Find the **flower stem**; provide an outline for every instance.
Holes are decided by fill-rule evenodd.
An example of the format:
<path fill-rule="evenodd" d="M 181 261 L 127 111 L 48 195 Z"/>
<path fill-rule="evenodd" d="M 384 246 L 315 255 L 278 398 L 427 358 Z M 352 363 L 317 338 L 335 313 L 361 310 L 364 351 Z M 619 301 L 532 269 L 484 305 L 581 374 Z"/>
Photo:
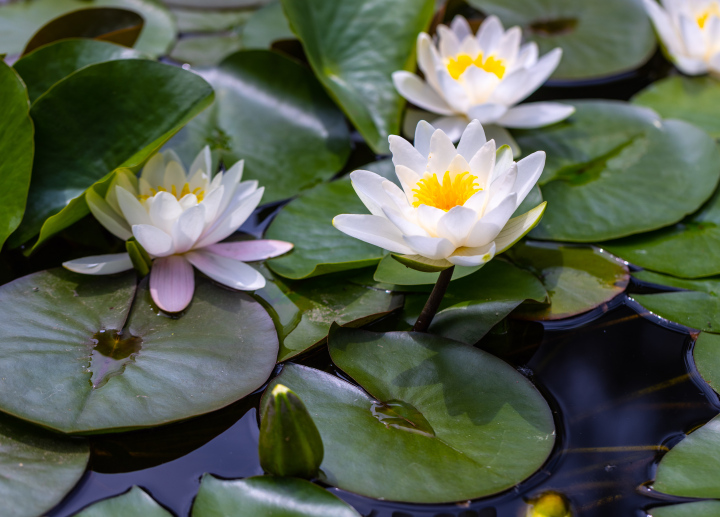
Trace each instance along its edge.
<path fill-rule="evenodd" d="M 413 328 L 413 331 L 420 332 L 427 332 L 428 329 L 438 309 L 447 289 L 452 277 L 454 266 L 442 271 L 424 307 Z"/>

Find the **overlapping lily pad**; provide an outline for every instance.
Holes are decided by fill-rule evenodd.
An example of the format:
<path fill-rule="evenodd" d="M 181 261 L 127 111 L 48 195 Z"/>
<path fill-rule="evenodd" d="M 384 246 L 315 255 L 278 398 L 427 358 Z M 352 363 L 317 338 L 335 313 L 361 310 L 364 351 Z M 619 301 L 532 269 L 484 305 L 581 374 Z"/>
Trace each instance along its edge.
<path fill-rule="evenodd" d="M 333 362 L 356 381 L 362 388 L 312 368 L 288 364 L 268 389 L 280 382 L 293 390 L 305 403 L 322 436 L 325 454 L 321 468 L 323 482 L 370 497 L 421 503 L 459 501 L 484 496 L 510 488 L 530 475 L 542 465 L 553 447 L 554 433 L 552 414 L 544 399 L 528 380 L 504 362 L 476 348 L 427 334 L 401 332 L 381 334 L 354 329 L 336 328 L 331 332 L 329 346 Z"/>
<path fill-rule="evenodd" d="M 256 50 L 238 52 L 226 58 L 218 67 L 202 71 L 202 75 L 214 86 L 217 101 L 209 110 L 193 121 L 170 142 L 169 147 L 175 148 L 188 163 L 205 145 L 209 145 L 228 167 L 240 159 L 245 159 L 244 179 L 258 179 L 265 188 L 264 202 L 286 199 L 331 177 L 344 165 L 350 150 L 348 129 L 342 113 L 334 106 L 310 71 L 295 61 L 273 52 Z"/>
<path fill-rule="evenodd" d="M 16 229 L 22 220 L 29 188 L 34 154 L 34 130 L 33 123 L 29 115 L 29 103 L 28 94 L 20 77 L 4 63 L 0 63 L 0 106 L 3 114 L 0 122 L 0 182 L 0 250 L 9 235 Z"/>
<path fill-rule="evenodd" d="M 717 79 L 710 77 L 688 77 L 679 75 L 666 78 L 653 83 L 634 97 L 631 101 L 635 104 L 653 109 L 663 117 L 684 120 L 701 128 L 716 138 L 720 138 L 720 83 Z"/>
<path fill-rule="evenodd" d="M 388 254 L 380 262 L 373 276 L 375 281 L 382 283 L 400 286 L 419 285 L 427 285 L 430 289 L 438 280 L 440 273 L 424 272 L 410 268 L 396 260 Z M 479 270 L 481 266 L 471 267 L 457 266 L 453 272 L 452 281 L 463 278 Z"/>
<path fill-rule="evenodd" d="M 641 0 L 585 0 L 579 1 L 557 0 L 468 0 L 471 5 L 489 14 L 495 14 L 508 26 L 521 25 L 525 37 L 537 43 L 542 54 L 558 47 L 563 48 L 563 58 L 552 78 L 570 80 L 595 78 L 617 74 L 636 69 L 648 60 L 655 50 L 655 36 Z"/>
<path fill-rule="evenodd" d="M 172 514 L 161 506 L 149 495 L 142 489 L 134 485 L 131 490 L 124 494 L 95 503 L 75 515 L 75 517 L 126 517 L 130 516 L 155 517 L 172 517 Z"/>
<path fill-rule="evenodd" d="M 565 318 L 586 312 L 612 299 L 624 291 L 628 284 L 630 275 L 627 267 L 624 262 L 609 253 L 595 247 L 585 246 L 570 246 L 530 241 L 517 244 L 507 252 L 507 256 L 516 264 L 535 273 L 547 290 L 550 300 L 550 305 L 527 304 L 516 313 L 519 318 L 538 320 L 553 320 Z"/>
<path fill-rule="evenodd" d="M 0 396 L 0 407 L 3 411 L 47 427 L 70 433 L 86 433 L 115 431 L 163 424 L 218 409 L 247 395 L 263 384 L 272 371 L 278 351 L 277 333 L 270 317 L 260 304 L 245 294 L 218 287 L 198 277 L 193 302 L 180 318 L 171 318 L 160 312 L 152 303 L 145 280 L 136 293 L 134 272 L 110 277 L 89 277 L 62 270 L 51 270 L 26 276 L 0 287 L 0 310 L 6 319 L 0 330 L 0 376 L 3 386 Z"/>
<path fill-rule="evenodd" d="M 715 517 L 720 514 L 720 501 L 701 501 L 697 502 L 686 503 L 652 508 L 649 512 L 650 517 Z"/>
<path fill-rule="evenodd" d="M 427 29 L 433 14 L 435 2 L 431 0 L 354 0 L 350 2 L 328 2 L 324 0 L 283 0 L 283 6 L 291 26 L 303 44 L 307 57 L 316 75 L 345 112 L 373 150 L 379 153 L 389 152 L 387 137 L 392 134 L 399 134 L 401 112 L 404 102 L 393 86 L 391 75 L 394 71 L 414 68 L 414 49 L 418 33 Z"/>
<path fill-rule="evenodd" d="M 567 120 L 551 127 L 517 132 L 518 143 L 527 155 L 539 149 L 547 152 L 548 159 L 540 182 L 544 199 L 549 203 L 541 224 L 530 234 L 536 238 L 577 242 L 602 241 L 650 231 L 674 224 L 699 208 L 710 196 L 720 177 L 720 154 L 714 140 L 703 131 L 685 122 L 674 120 L 662 120 L 651 110 L 616 101 L 574 101 L 577 111 Z"/>
<path fill-rule="evenodd" d="M 326 490 L 308 481 L 295 478 L 264 476 L 259 476 L 238 480 L 222 480 L 205 473 L 202 479 L 199 491 L 192 509 L 191 517 L 224 517 L 232 515 L 243 515 L 252 516 L 271 515 L 279 517 L 361 517 L 354 509 Z"/>
<path fill-rule="evenodd" d="M 261 49 L 270 47 L 273 42 L 286 39 L 294 39 L 295 37 L 285 16 L 282 5 L 279 0 L 275 0 L 255 12 L 246 24 L 242 33 L 242 38 L 243 44 L 247 49 L 256 48 Z"/>
<path fill-rule="evenodd" d="M 2 514 L 6 516 L 19 517 L 34 517 L 43 514 L 59 503 L 81 478 L 85 470 L 90 454 L 89 446 L 86 440 L 61 436 L 28 424 L 6 415 L 0 415 L 0 498 L 2 502 Z"/>
<path fill-rule="evenodd" d="M 537 303 L 546 303 L 548 294 L 539 280 L 531 273 L 497 258 L 485 265 L 482 269 L 460 281 L 451 283 L 442 301 L 439 311 L 433 320 L 428 332 L 469 344 L 475 344 L 495 325 L 507 316 L 525 300 L 532 300 Z M 407 324 L 414 324 L 427 300 L 427 294 L 406 295 L 405 312 Z"/>
<path fill-rule="evenodd" d="M 186 63 L 197 66 L 212 66 L 217 65 L 225 58 L 243 48 L 242 37 L 238 32 L 230 31 L 230 32 L 213 35 L 197 35 L 185 37 L 179 40 L 173 49 L 170 55 L 171 59 L 181 63 Z"/>
<path fill-rule="evenodd" d="M 693 355 L 696 367 L 703 378 L 716 392 L 720 393 L 720 336 L 714 334 L 703 332 L 698 337 L 694 345 L 693 351 Z"/>

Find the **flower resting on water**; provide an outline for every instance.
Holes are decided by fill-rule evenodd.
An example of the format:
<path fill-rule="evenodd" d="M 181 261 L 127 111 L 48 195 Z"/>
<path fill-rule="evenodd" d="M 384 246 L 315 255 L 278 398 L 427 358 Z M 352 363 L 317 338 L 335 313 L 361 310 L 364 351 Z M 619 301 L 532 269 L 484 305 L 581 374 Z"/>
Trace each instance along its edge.
<path fill-rule="evenodd" d="M 398 92 L 409 101 L 419 107 L 441 116 L 433 122 L 436 127 L 444 130 L 453 141 L 457 141 L 471 119 L 478 119 L 483 126 L 491 124 L 506 128 L 533 128 L 545 126 L 565 119 L 575 111 L 572 106 L 551 102 L 536 102 L 515 106 L 545 82 L 559 64 L 563 52 L 559 47 L 538 59 L 538 46 L 533 41 L 521 46 L 521 28 L 515 27 L 505 31 L 498 17 L 492 16 L 486 18 L 474 36 L 466 19 L 457 15 L 450 26 L 439 25 L 437 47 L 427 33 L 420 33 L 417 42 L 417 54 L 418 66 L 425 76 L 425 82 L 416 75 L 406 71 L 393 72 L 393 81 Z M 510 140 L 510 135 L 503 131 Z"/>
<path fill-rule="evenodd" d="M 720 2 L 716 0 L 662 0 L 662 6 L 654 0 L 644 0 L 645 7 L 651 19 L 669 57 L 682 72 L 691 75 L 698 75 L 710 72 L 720 75 Z"/>
<path fill-rule="evenodd" d="M 516 163 L 509 148 L 504 146 L 497 150 L 494 140 L 487 141 L 481 124 L 476 119 L 467 126 L 457 147 L 444 132 L 423 121 L 417 125 L 414 146 L 399 136 L 389 136 L 396 174 L 402 187 L 372 172 L 361 170 L 355 171 L 350 175 L 354 189 L 372 215 L 348 214 L 336 216 L 333 221 L 335 227 L 346 234 L 403 256 L 398 259 L 407 264 L 418 263 L 439 270 L 453 266 L 480 266 L 514 244 L 539 222 L 545 207 L 544 203 L 522 215 L 511 219 L 513 214 L 540 177 L 545 161 L 545 152 L 539 151 Z"/>
<path fill-rule="evenodd" d="M 255 180 L 241 182 L 244 161 L 240 161 L 227 170 L 210 179 L 211 161 L 210 151 L 207 146 L 200 152 L 187 174 L 175 152 L 156 153 L 146 164 L 139 179 L 127 169 L 118 171 L 104 198 L 92 189 L 87 190 L 86 199 L 90 210 L 100 223 L 123 241 L 134 237 L 151 257 L 150 290 L 153 301 L 163 310 L 174 313 L 186 308 L 194 294 L 194 277 L 193 266 L 215 281 L 237 290 L 255 290 L 264 287 L 265 279 L 260 273 L 244 262 L 261 260 L 287 253 L 293 245 L 283 241 L 261 240 L 220 243 L 240 227 L 259 204 L 264 190 Z M 63 263 L 67 269 L 84 274 L 110 274 L 132 269 L 133 265 L 128 252 L 84 258 Z"/>

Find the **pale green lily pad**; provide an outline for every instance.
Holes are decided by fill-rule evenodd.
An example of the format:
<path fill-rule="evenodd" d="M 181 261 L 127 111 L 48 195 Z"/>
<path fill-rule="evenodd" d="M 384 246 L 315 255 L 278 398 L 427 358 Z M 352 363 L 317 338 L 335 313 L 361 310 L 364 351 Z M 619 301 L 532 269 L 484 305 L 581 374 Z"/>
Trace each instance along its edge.
<path fill-rule="evenodd" d="M 283 11 L 282 5 L 279 0 L 271 2 L 255 12 L 244 27 L 242 33 L 242 37 L 243 45 L 248 49 L 269 49 L 273 42 L 281 40 L 292 39 L 296 38 L 290 27 Z"/>
<path fill-rule="evenodd" d="M 214 87 L 217 101 L 211 108 L 190 123 L 168 145 L 189 163 L 206 144 L 229 166 L 242 159 L 245 163 L 243 179 L 257 179 L 265 189 L 263 203 L 289 198 L 331 177 L 345 164 L 350 152 L 349 134 L 345 120 L 308 69 L 295 61 L 274 52 L 255 50 L 238 52 L 229 56 L 216 68 L 199 71 Z M 296 242 L 296 236 L 290 242 Z"/>
<path fill-rule="evenodd" d="M 499 322 L 505 318 L 525 300 L 532 300 L 538 303 L 546 303 L 548 294 L 540 281 L 531 273 L 502 260 L 496 259 L 486 264 L 483 268 L 460 281 L 451 283 L 433 320 L 429 329 L 430 333 L 470 344 L 476 343 Z M 408 324 L 414 324 L 427 300 L 427 294 L 406 295 L 405 312 L 405 319 Z"/>
<path fill-rule="evenodd" d="M 698 337 L 693 348 L 693 355 L 696 367 L 703 378 L 716 392 L 720 393 L 720 335 L 703 332 Z"/>
<path fill-rule="evenodd" d="M 0 178 L 2 178 L 2 187 L 0 191 L 0 250 L 8 237 L 19 225 L 24 214 L 30 183 L 34 153 L 34 126 L 29 114 L 30 103 L 25 86 L 17 73 L 3 62 L 0 66 L 0 108 L 3 114 L 0 123 Z"/>
<path fill-rule="evenodd" d="M 198 494 L 193 505 L 191 517 L 259 516 L 288 517 L 361 517 L 354 509 L 326 490 L 308 481 L 296 478 L 260 476 L 237 480 L 222 480 L 206 473 L 202 479 Z"/>
<path fill-rule="evenodd" d="M 634 277 L 642 281 L 683 290 L 656 294 L 632 295 L 634 299 L 651 312 L 667 319 L 686 326 L 708 332 L 720 332 L 720 277 L 695 280 L 681 279 L 648 271 L 633 272 Z"/>
<path fill-rule="evenodd" d="M 720 498 L 720 428 L 720 416 L 716 416 L 706 424 L 692 432 L 670 450 L 661 460 L 658 466 L 653 487 L 656 491 L 667 494 L 685 497 L 710 498 Z"/>
<path fill-rule="evenodd" d="M 41 429 L 6 415 L 0 415 L 0 500 L 2 500 L 2 515 L 9 517 L 35 517 L 45 513 L 59 503 L 72 489 L 84 474 L 90 455 L 90 449 L 86 440 L 61 436 Z"/>
<path fill-rule="evenodd" d="M 550 305 L 525 304 L 516 314 L 518 318 L 537 320 L 556 320 L 581 314 L 608 302 L 625 290 L 629 282 L 630 275 L 626 264 L 615 256 L 599 248 L 588 246 L 572 246 L 538 242 L 524 242 L 516 245 L 507 252 L 507 257 L 517 265 L 527 269 L 537 275 L 547 291 L 550 299 Z"/>
<path fill-rule="evenodd" d="M 116 7 L 137 12 L 144 18 L 145 24 L 135 47 L 139 51 L 155 56 L 165 54 L 176 37 L 176 29 L 174 19 L 166 7 L 158 0 L 34 0 L 30 2 L 18 2 L 7 5 L 0 6 L 0 52 L 11 54 L 21 53 L 30 37 L 45 24 L 55 18 L 70 11 L 95 7 Z"/>
<path fill-rule="evenodd" d="M 717 517 L 720 513 L 720 501 L 701 501 L 695 502 L 671 505 L 653 508 L 649 510 L 649 517 Z"/>
<path fill-rule="evenodd" d="M 401 307 L 403 302 L 403 296 L 350 283 L 345 277 L 338 275 L 328 275 L 323 277 L 291 282 L 272 275 L 268 270 L 263 271 L 268 282 L 264 288 L 256 291 L 255 295 L 269 307 L 269 311 L 275 322 L 280 339 L 280 348 L 277 361 L 284 361 L 323 344 L 333 323 L 354 327 L 365 325 Z"/>
<path fill-rule="evenodd" d="M 74 517 L 127 517 L 131 516 L 154 517 L 172 517 L 172 514 L 161 506 L 149 495 L 142 489 L 134 485 L 131 490 L 122 495 L 106 499 L 91 505 L 75 515 Z"/>
<path fill-rule="evenodd" d="M 711 195 L 720 175 L 718 147 L 713 139 L 703 131 L 683 121 L 661 119 L 651 110 L 616 101 L 572 101 L 577 111 L 566 121 L 541 129 L 516 132 L 518 142 L 526 154 L 543 149 L 548 157 L 540 182 L 544 199 L 548 202 L 548 210 L 539 226 L 530 235 L 542 239 L 576 242 L 592 242 L 608 240 L 658 229 L 678 222 L 701 206 Z"/>
<path fill-rule="evenodd" d="M 218 10 L 173 8 L 172 13 L 175 17 L 177 21 L 178 29 L 181 33 L 195 32 L 206 33 L 215 33 L 225 31 L 241 29 L 247 21 L 254 13 L 247 9 L 232 10 L 228 9 Z"/>
<path fill-rule="evenodd" d="M 562 59 L 552 78 L 564 80 L 572 80 L 596 78 L 618 74 L 636 69 L 646 62 L 652 55 L 656 47 L 656 38 L 641 0 L 468 0 L 471 5 L 489 14 L 497 15 L 507 27 L 518 25 L 522 27 L 524 37 L 538 44 L 541 55 L 557 47 L 564 49 Z"/>
<path fill-rule="evenodd" d="M 285 365 L 282 373 L 269 384 L 268 391 L 280 382 L 294 391 L 305 403 L 322 436 L 325 454 L 321 469 L 323 482 L 369 497 L 420 503 L 463 501 L 496 493 L 510 488 L 529 476 L 543 464 L 552 449 L 555 435 L 551 410 L 540 394 L 528 380 L 504 362 L 478 349 L 430 334 L 397 332 L 385 334 L 335 327 L 330 336 L 329 347 L 333 362 L 358 383 L 360 387 L 318 370 L 292 364 Z"/>
<path fill-rule="evenodd" d="M 197 66 L 211 66 L 219 64 L 225 58 L 243 48 L 242 38 L 240 34 L 235 32 L 227 33 L 190 36 L 180 39 L 175 46 L 170 54 L 170 58 L 181 63 L 186 63 Z"/>
<path fill-rule="evenodd" d="M 172 318 L 160 312 L 152 302 L 144 280 L 136 295 L 135 273 L 104 277 L 83 276 L 60 269 L 32 274 L 0 287 L 0 310 L 6 319 L 0 330 L 0 375 L 3 385 L 0 395 L 0 409 L 31 422 L 68 433 L 89 433 L 117 431 L 164 424 L 219 409 L 247 395 L 262 385 L 272 372 L 278 349 L 277 335 L 271 318 L 259 303 L 242 293 L 221 288 L 198 276 L 194 298 L 189 307 L 179 318 Z"/>
<path fill-rule="evenodd" d="M 653 83 L 632 98 L 632 103 L 654 109 L 661 117 L 680 119 L 691 123 L 701 128 L 716 138 L 720 138 L 720 81 L 711 77 L 696 77 L 672 76 Z"/>
<path fill-rule="evenodd" d="M 418 33 L 427 29 L 433 15 L 435 1 L 431 0 L 396 0 L 390 3 L 385 0 L 354 0 L 350 2 L 329 2 L 325 0 L 283 0 L 282 4 L 291 26 L 303 45 L 310 64 L 321 82 L 342 108 L 373 150 L 378 153 L 389 153 L 388 135 L 399 134 L 401 113 L 405 100 L 396 92 L 390 75 L 397 70 L 411 70 L 415 67 L 414 50 Z"/>
<path fill-rule="evenodd" d="M 424 272 L 407 267 L 397 260 L 388 255 L 381 260 L 374 274 L 374 280 L 381 283 L 392 284 L 399 286 L 416 285 L 427 285 L 431 288 L 438 280 L 440 273 Z M 452 276 L 452 281 L 463 278 L 479 270 L 483 266 L 470 267 L 456 266 Z"/>

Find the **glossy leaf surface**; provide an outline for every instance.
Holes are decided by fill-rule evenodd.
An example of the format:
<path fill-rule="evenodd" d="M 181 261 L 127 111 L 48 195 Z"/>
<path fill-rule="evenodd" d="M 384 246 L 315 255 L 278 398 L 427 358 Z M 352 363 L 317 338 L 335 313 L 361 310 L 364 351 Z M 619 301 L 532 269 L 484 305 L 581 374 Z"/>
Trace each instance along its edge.
<path fill-rule="evenodd" d="M 715 517 L 720 514 L 720 501 L 700 501 L 698 502 L 693 502 L 659 507 L 653 508 L 649 510 L 650 517 Z"/>
<path fill-rule="evenodd" d="M 124 494 L 95 503 L 78 513 L 75 517 L 126 517 L 130 516 L 155 517 L 172 517 L 171 513 L 163 508 L 149 495 L 142 489 L 134 485 L 131 490 Z"/>

